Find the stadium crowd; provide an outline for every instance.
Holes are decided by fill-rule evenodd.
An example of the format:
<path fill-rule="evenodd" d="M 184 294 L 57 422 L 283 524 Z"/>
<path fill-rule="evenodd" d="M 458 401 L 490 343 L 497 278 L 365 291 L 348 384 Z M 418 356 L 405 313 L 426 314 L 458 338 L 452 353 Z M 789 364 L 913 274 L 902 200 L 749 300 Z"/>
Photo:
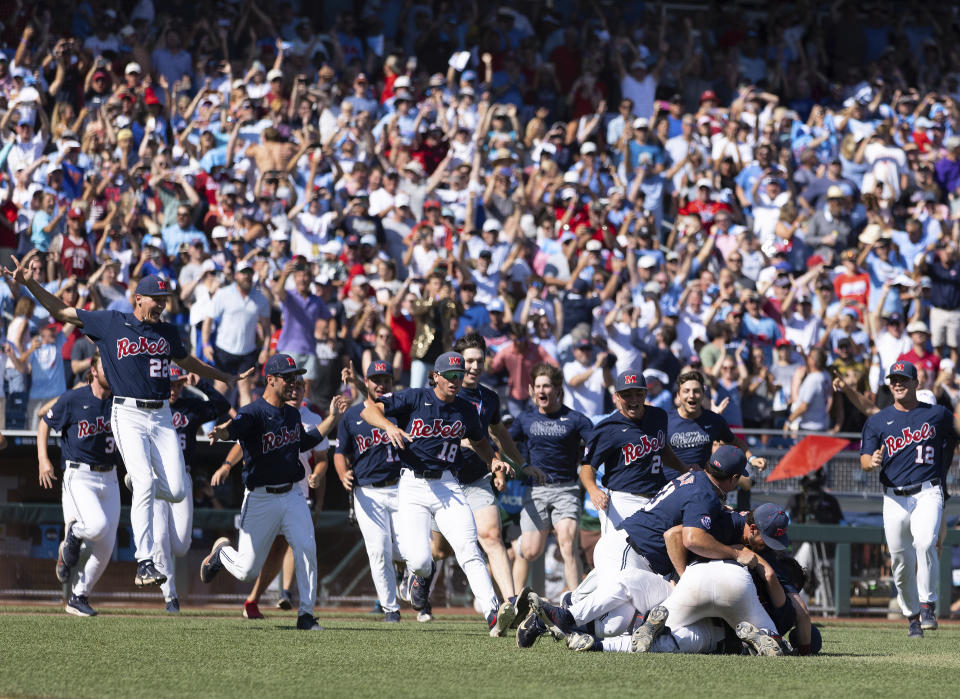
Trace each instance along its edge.
<path fill-rule="evenodd" d="M 610 411 L 613 376 L 627 369 L 643 370 L 651 405 L 670 408 L 683 367 L 703 371 L 730 426 L 859 432 L 865 418 L 852 387 L 872 402 L 892 361 L 905 356 L 921 369 L 921 386 L 951 408 L 960 395 L 956 371 L 960 341 L 960 85 L 956 8 L 917 8 L 907 15 L 892 3 L 771 6 L 738 2 L 690 13 L 642 3 L 415 3 L 389 0 L 349 3 L 176 2 L 88 0 L 66 3 L 8 3 L 1 31 L 0 264 L 36 248 L 35 271 L 49 290 L 76 307 L 130 310 L 135 280 L 149 273 L 168 278 L 177 291 L 166 310 L 195 355 L 232 374 L 265 362 L 274 351 L 287 352 L 306 368 L 308 398 L 322 411 L 345 386 L 341 371 L 352 364 L 359 376 L 375 358 L 392 361 L 399 385 L 423 386 L 434 360 L 469 330 L 485 336 L 489 353 L 484 382 L 499 389 L 515 417 L 528 402 L 531 368 L 541 360 L 562 367 L 565 403 L 593 419 Z M 6 428 L 36 426 L 36 408 L 75 384 L 88 368 L 94 347 L 77 329 L 56 326 L 26 289 L 0 280 Z M 249 380 L 231 396 L 238 406 L 260 393 L 259 381 Z"/>

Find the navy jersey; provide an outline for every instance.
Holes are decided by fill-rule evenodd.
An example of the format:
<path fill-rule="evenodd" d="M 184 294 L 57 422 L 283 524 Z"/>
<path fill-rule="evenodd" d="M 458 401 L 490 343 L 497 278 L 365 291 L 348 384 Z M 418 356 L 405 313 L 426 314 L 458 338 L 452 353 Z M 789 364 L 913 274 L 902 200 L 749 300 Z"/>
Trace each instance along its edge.
<path fill-rule="evenodd" d="M 99 350 L 106 378 L 114 395 L 151 400 L 163 400 L 169 398 L 170 385 L 169 368 L 171 359 L 182 359 L 188 355 L 174 325 L 163 322 L 152 324 L 139 321 L 132 313 L 123 313 L 116 311 L 93 311 L 77 310 L 78 318 L 83 324 L 82 332 L 95 342 Z"/>
<path fill-rule="evenodd" d="M 622 522 L 620 528 L 625 531 L 631 543 L 647 560 L 656 574 L 667 575 L 673 571 L 663 536 L 666 531 L 677 525 L 702 529 L 724 544 L 736 543 L 733 519 L 730 511 L 725 508 L 715 487 L 705 472 L 696 470 L 671 481 L 645 506 Z"/>
<path fill-rule="evenodd" d="M 457 469 L 461 439 L 479 440 L 486 436 L 475 406 L 457 395 L 451 403 L 442 402 L 432 388 L 412 388 L 385 395 L 378 399 L 384 406 L 385 416 L 396 418 L 397 425 L 410 435 L 413 440 L 400 451 L 400 458 L 403 466 L 418 472 L 425 470 Z"/>
<path fill-rule="evenodd" d="M 230 411 L 230 403 L 207 382 L 201 382 L 198 386 L 208 398 L 207 400 L 193 394 L 189 394 L 185 388 L 175 403 L 170 404 L 174 427 L 177 431 L 184 457 L 184 462 L 188 467 L 192 464 L 196 448 L 196 438 L 198 429 L 202 424 L 216 419 Z"/>
<path fill-rule="evenodd" d="M 958 438 L 951 413 L 944 406 L 919 403 L 917 407 L 907 411 L 902 411 L 891 405 L 869 417 L 864 426 L 860 454 L 871 454 L 883 444 L 880 480 L 883 485 L 889 487 L 900 487 L 917 484 L 936 478 L 942 478 L 952 459 L 952 454 L 945 451 L 946 444 L 955 444 Z"/>
<path fill-rule="evenodd" d="M 579 466 L 583 462 L 584 446 L 589 440 L 594 427 L 591 421 L 581 413 L 563 405 L 556 413 L 543 414 L 536 409 L 527 409 L 516 418 L 515 423 L 526 436 L 527 458 L 530 465 L 538 467 L 546 474 L 548 483 L 568 482 L 576 479 Z"/>
<path fill-rule="evenodd" d="M 478 384 L 476 388 L 470 389 L 463 386 L 457 396 L 463 398 L 476 408 L 484 434 L 488 435 L 489 426 L 499 424 L 501 420 L 500 401 L 498 394 L 485 386 Z M 472 449 L 462 451 L 462 462 L 457 473 L 457 477 L 460 483 L 465 484 L 470 483 L 490 473 L 488 466 Z"/>
<path fill-rule="evenodd" d="M 694 419 L 683 418 L 675 408 L 668 413 L 668 424 L 669 444 L 680 461 L 691 467 L 704 468 L 713 450 L 713 442 L 718 441 L 730 444 L 734 441 L 734 436 L 724 418 L 713 411 L 703 410 L 698 418 Z M 668 467 L 663 467 L 666 479 L 676 478 L 681 474 Z"/>
<path fill-rule="evenodd" d="M 346 410 L 338 425 L 336 453 L 344 455 L 352 465 L 356 484 L 362 486 L 399 476 L 400 462 L 398 451 L 389 441 L 385 432 L 370 425 L 360 417 L 365 404 L 359 403 Z"/>
<path fill-rule="evenodd" d="M 661 452 L 666 445 L 667 416 L 664 410 L 647 405 L 639 425 L 617 412 L 602 420 L 594 427 L 588 444 L 586 460 L 596 470 L 602 463 L 606 468 L 601 484 L 609 490 L 641 494 L 656 494 L 666 482 L 663 472 Z"/>
<path fill-rule="evenodd" d="M 110 421 L 112 398 L 101 399 L 96 397 L 88 384 L 63 394 L 46 414 L 44 420 L 52 429 L 61 432 L 61 468 L 69 460 L 94 465 L 117 464 L 115 441 L 112 434 Z"/>
<path fill-rule="evenodd" d="M 300 481 L 306 474 L 298 456 L 301 451 L 309 451 L 323 440 L 317 433 L 307 433 L 302 425 L 299 410 L 286 404 L 276 407 L 261 398 L 240 409 L 228 428 L 230 438 L 239 440 L 244 452 L 243 483 L 249 489 L 267 485 L 274 486 Z"/>

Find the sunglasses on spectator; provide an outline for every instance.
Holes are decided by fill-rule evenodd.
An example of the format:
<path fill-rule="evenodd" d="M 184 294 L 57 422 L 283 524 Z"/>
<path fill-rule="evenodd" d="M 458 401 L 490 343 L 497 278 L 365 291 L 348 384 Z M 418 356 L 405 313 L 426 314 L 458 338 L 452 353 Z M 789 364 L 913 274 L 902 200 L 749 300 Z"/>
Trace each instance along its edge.
<path fill-rule="evenodd" d="M 465 372 L 457 371 L 448 371 L 446 372 L 441 372 L 440 375 L 442 377 L 447 381 L 452 383 L 462 381 Z"/>

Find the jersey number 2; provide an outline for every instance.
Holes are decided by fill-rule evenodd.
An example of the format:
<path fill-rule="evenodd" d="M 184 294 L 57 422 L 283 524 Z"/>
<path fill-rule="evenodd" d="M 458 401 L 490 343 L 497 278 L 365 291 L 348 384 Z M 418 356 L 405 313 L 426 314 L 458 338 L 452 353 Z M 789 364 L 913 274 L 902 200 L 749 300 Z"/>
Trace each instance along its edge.
<path fill-rule="evenodd" d="M 919 464 L 924 463 L 922 464 L 933 465 L 934 463 L 934 448 L 931 446 L 918 445 L 916 448 L 917 453 L 915 463 Z"/>

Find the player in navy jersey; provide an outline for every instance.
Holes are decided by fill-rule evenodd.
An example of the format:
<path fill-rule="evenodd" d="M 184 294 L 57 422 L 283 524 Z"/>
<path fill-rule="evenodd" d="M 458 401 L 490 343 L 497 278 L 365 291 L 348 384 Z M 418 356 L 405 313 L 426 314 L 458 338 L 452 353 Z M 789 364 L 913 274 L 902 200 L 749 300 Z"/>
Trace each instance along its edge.
<path fill-rule="evenodd" d="M 883 520 L 900 608 L 909 621 L 909 637 L 922 637 L 924 629 L 931 630 L 938 627 L 935 613 L 939 568 L 937 541 L 942 519 L 944 498 L 943 487 L 952 456 L 945 446 L 957 444 L 960 421 L 944 407 L 919 402 L 917 398 L 917 368 L 909 361 L 896 361 L 891 367 L 887 376 L 894 403 L 867 418 L 863 431 L 860 460 L 863 471 L 880 470 L 880 481 L 884 488 Z"/>
<path fill-rule="evenodd" d="M 446 352 L 435 361 L 430 388 L 413 388 L 368 401 L 360 416 L 369 424 L 384 431 L 391 444 L 399 449 L 401 472 L 398 495 L 398 541 L 408 569 L 415 573 L 410 592 L 412 606 L 419 612 L 428 602 L 429 584 L 435 570 L 431 549 L 431 519 L 435 520 L 441 532 L 450 544 L 486 617 L 490 630 L 494 629 L 499 605 L 490 576 L 479 549 L 475 522 L 460 485 L 452 471 L 457 467 L 461 442 L 465 437 L 492 473 L 513 472 L 508 464 L 495 457 L 475 407 L 458 395 L 464 377 L 464 358 L 460 353 Z"/>
<path fill-rule="evenodd" d="M 191 542 L 193 507 L 193 490 L 190 475 L 196 449 L 197 432 L 201 425 L 221 417 L 231 410 L 230 404 L 209 382 L 201 380 L 194 389 L 185 390 L 189 375 L 178 366 L 172 365 L 169 370 L 171 379 L 169 401 L 174 427 L 177 433 L 184 458 L 187 477 L 185 481 L 186 494 L 183 500 L 173 503 L 157 498 L 154 503 L 154 537 L 156 549 L 154 563 L 166 580 L 161 586 L 167 612 L 179 613 L 179 601 L 173 576 L 175 557 L 185 556 L 189 550 Z"/>
<path fill-rule="evenodd" d="M 648 502 L 666 482 L 663 471 L 665 465 L 678 472 L 684 473 L 689 469 L 677 457 L 667 442 L 668 429 L 666 412 L 659 408 L 643 405 L 646 398 L 646 382 L 641 372 L 625 371 L 616 378 L 614 401 L 617 411 L 595 425 L 587 449 L 586 462 L 580 473 L 580 478 L 601 516 L 603 533 L 618 528 L 621 522 Z M 601 463 L 606 467 L 601 483 L 610 493 L 601 492 L 596 483 L 596 472 Z"/>
<path fill-rule="evenodd" d="M 670 446 L 679 459 L 690 468 L 703 468 L 717 442 L 730 444 L 744 451 L 751 466 L 761 471 L 766 468 L 766 459 L 752 455 L 747 444 L 732 433 L 725 419 L 717 413 L 703 407 L 706 385 L 703 375 L 698 371 L 683 372 L 677 379 L 676 406 L 668 412 L 668 430 Z M 668 481 L 681 475 L 665 465 L 664 474 Z M 749 478 L 745 477 L 740 485 L 742 491 L 749 492 L 750 486 Z"/>
<path fill-rule="evenodd" d="M 288 403 L 293 393 L 295 378 L 305 373 L 289 355 L 279 353 L 272 356 L 265 365 L 266 387 L 261 398 L 241 408 L 235 418 L 215 428 L 210 434 L 211 443 L 226 439 L 240 440 L 244 455 L 242 477 L 245 488 L 237 548 L 230 547 L 228 538 L 219 538 L 201 565 L 201 580 L 207 584 L 223 567 L 239 580 L 248 582 L 255 579 L 278 533 L 282 533 L 294 552 L 299 596 L 298 629 L 317 630 L 321 628 L 312 615 L 315 602 L 317 575 L 316 548 L 312 518 L 303 491 L 295 485 L 304 477 L 305 471 L 299 457 L 300 452 L 313 449 L 325 436 L 316 430 L 308 432 L 303 428 L 299 411 Z"/>
<path fill-rule="evenodd" d="M 334 466 L 346 490 L 353 493 L 358 524 L 363 535 L 375 587 L 387 623 L 400 621 L 394 560 L 398 558 L 397 536 L 398 488 L 401 464 L 396 447 L 390 443 L 385 432 L 370 425 L 361 416 L 365 404 L 361 402 L 348 409 L 340 422 L 337 432 L 338 442 L 334 456 Z M 369 397 L 374 400 L 393 392 L 393 366 L 388 362 L 375 359 L 369 363 L 366 374 L 365 387 Z"/>
<path fill-rule="evenodd" d="M 188 355 L 174 326 L 160 320 L 171 290 L 167 281 L 154 275 L 142 278 L 136 286 L 133 313 L 79 310 L 66 304 L 43 287 L 30 270 L 30 263 L 38 253 L 31 250 L 19 264 L 14 258 L 15 269 L 4 269 L 4 275 L 25 286 L 57 322 L 76 325 L 97 345 L 106 377 L 114 396 L 111 419 L 116 444 L 132 481 L 131 521 L 138 564 L 135 580 L 136 585 L 161 585 L 166 579 L 154 566 L 153 507 L 156 496 L 174 503 L 183 500 L 186 494 L 186 475 L 183 457 L 167 400 L 170 389 L 169 368 L 172 360 L 187 371 L 209 379 L 231 383 L 240 378 L 227 375 Z"/>
<path fill-rule="evenodd" d="M 56 570 L 58 579 L 70 585 L 70 595 L 66 607 L 66 612 L 82 617 L 93 616 L 98 613 L 89 605 L 89 594 L 105 569 L 113 552 L 120 512 L 120 498 L 117 476 L 117 455 L 110 422 L 111 394 L 99 357 L 96 353 L 91 361 L 89 384 L 63 394 L 48 411 L 38 428 L 37 439 L 40 484 L 45 488 L 52 488 L 56 475 L 47 453 L 47 444 L 51 428 L 61 432 L 61 467 L 63 471 L 62 503 L 66 537 L 60 546 Z M 85 543 L 89 556 L 81 566 L 81 546 Z"/>
<path fill-rule="evenodd" d="M 533 561 L 543 554 L 551 527 L 556 532 L 557 544 L 564 563 L 564 577 L 567 589 L 572 590 L 580 584 L 580 562 L 576 540 L 581 510 L 581 493 L 577 470 L 583 462 L 584 446 L 589 439 L 594 425 L 587 417 L 563 404 L 563 374 L 558 368 L 546 363 L 538 363 L 531 371 L 531 390 L 534 407 L 525 411 L 514 419 L 525 436 L 528 462 L 544 473 L 544 483 L 534 485 L 526 492 L 521 517 L 521 537 L 520 555 L 524 561 Z M 514 583 L 519 589 L 526 579 L 527 565 L 516 565 Z"/>

